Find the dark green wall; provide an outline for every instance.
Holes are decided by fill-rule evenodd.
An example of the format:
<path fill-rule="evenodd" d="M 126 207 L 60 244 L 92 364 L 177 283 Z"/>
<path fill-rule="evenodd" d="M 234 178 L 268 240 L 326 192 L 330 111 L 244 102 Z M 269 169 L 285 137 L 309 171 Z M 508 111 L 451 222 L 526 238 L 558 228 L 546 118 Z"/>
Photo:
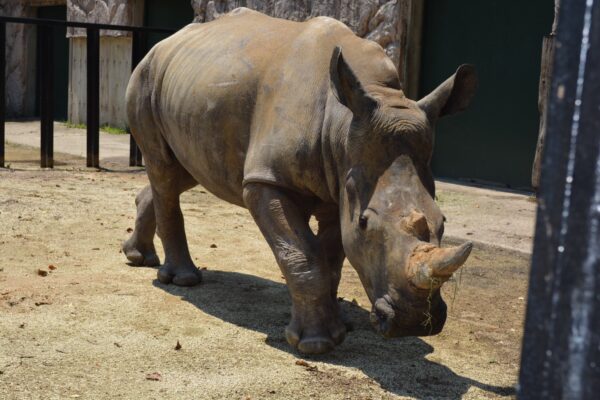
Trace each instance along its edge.
<path fill-rule="evenodd" d="M 437 130 L 433 167 L 436 177 L 471 178 L 497 182 L 514 187 L 530 187 L 531 169 L 537 137 L 539 121 L 537 102 L 542 38 L 552 30 L 554 0 L 503 1 L 491 0 L 431 0 L 426 2 L 424 29 L 421 80 L 421 95 L 427 94 L 453 73 L 460 64 L 471 63 L 477 67 L 480 83 L 478 92 L 469 110 L 461 115 L 449 117 L 440 121 Z"/>
<path fill-rule="evenodd" d="M 168 1 L 160 0 L 146 0 L 145 5 L 144 25 L 150 27 L 179 29 L 192 22 L 194 15 L 190 0 L 172 0 Z M 155 44 L 167 36 L 163 34 L 149 34 L 148 41 L 148 49 L 152 48 Z"/>
<path fill-rule="evenodd" d="M 62 27 L 53 27 L 54 69 L 54 119 L 63 121 L 67 119 L 68 105 L 68 76 L 69 44 L 66 36 L 66 28 Z M 66 6 L 48 6 L 38 8 L 38 18 L 61 20 L 66 20 Z M 39 114 L 39 102 L 36 106 L 36 114 Z"/>

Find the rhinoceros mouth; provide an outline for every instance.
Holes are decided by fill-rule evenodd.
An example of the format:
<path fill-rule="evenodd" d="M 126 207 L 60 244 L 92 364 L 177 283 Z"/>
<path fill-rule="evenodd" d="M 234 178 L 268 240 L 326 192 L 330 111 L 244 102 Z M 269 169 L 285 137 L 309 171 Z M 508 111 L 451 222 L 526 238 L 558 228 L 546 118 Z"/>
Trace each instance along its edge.
<path fill-rule="evenodd" d="M 412 302 L 405 304 L 395 304 L 388 294 L 378 299 L 373 306 L 370 315 L 370 321 L 376 331 L 387 339 L 398 337 L 417 336 L 428 336 L 438 334 L 442 329 L 446 320 L 447 307 L 438 292 L 437 296 L 433 296 L 429 301 L 419 304 Z"/>
<path fill-rule="evenodd" d="M 386 294 L 382 297 L 376 300 L 372 308 L 370 315 L 370 319 L 372 324 L 378 333 L 382 334 L 385 338 L 393 337 L 393 332 L 396 330 L 395 327 L 396 310 L 390 296 Z"/>

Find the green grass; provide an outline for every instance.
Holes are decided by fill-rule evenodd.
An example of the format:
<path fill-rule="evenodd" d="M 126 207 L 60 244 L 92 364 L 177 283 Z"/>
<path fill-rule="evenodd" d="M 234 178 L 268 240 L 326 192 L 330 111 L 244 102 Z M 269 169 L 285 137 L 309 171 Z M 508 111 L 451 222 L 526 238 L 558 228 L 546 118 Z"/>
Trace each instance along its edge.
<path fill-rule="evenodd" d="M 100 127 L 100 130 L 110 134 L 120 135 L 124 134 L 128 134 L 128 132 L 126 130 L 119 128 L 107 125 L 103 125 L 105 126 Z"/>
<path fill-rule="evenodd" d="M 86 129 L 86 125 L 84 124 L 79 124 L 73 123 L 69 121 L 65 121 L 63 122 L 67 128 L 80 129 Z"/>
<path fill-rule="evenodd" d="M 101 132 L 102 131 L 111 134 L 118 135 L 129 134 L 126 130 L 108 125 L 104 125 L 100 127 Z M 79 124 L 70 122 L 71 121 L 65 121 L 63 122 L 67 128 L 81 129 L 85 129 L 87 128 L 86 124 L 80 123 Z"/>

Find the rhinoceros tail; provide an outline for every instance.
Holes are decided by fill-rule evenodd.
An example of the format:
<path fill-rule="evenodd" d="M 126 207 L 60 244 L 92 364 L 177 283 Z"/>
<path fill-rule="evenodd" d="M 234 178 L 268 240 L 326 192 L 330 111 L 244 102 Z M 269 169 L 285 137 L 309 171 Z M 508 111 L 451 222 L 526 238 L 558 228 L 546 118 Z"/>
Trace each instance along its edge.
<path fill-rule="evenodd" d="M 154 47 L 138 65 L 133 72 L 126 90 L 126 109 L 129 127 L 132 134 L 136 141 L 145 159 L 163 160 L 167 162 L 174 156 L 162 135 L 160 121 L 157 120 L 158 116 L 155 112 L 155 108 L 153 102 L 156 96 L 157 83 L 160 86 L 161 77 L 157 75 L 154 61 Z"/>

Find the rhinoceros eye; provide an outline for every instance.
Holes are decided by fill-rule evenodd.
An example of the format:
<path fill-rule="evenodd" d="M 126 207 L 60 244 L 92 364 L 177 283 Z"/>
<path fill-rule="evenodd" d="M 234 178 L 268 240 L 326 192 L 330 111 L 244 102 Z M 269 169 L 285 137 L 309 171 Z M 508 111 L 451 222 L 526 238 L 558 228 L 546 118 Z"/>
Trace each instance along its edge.
<path fill-rule="evenodd" d="M 368 217 L 364 215 L 361 215 L 359 219 L 359 228 L 362 230 L 366 230 L 366 229 L 368 225 Z"/>

